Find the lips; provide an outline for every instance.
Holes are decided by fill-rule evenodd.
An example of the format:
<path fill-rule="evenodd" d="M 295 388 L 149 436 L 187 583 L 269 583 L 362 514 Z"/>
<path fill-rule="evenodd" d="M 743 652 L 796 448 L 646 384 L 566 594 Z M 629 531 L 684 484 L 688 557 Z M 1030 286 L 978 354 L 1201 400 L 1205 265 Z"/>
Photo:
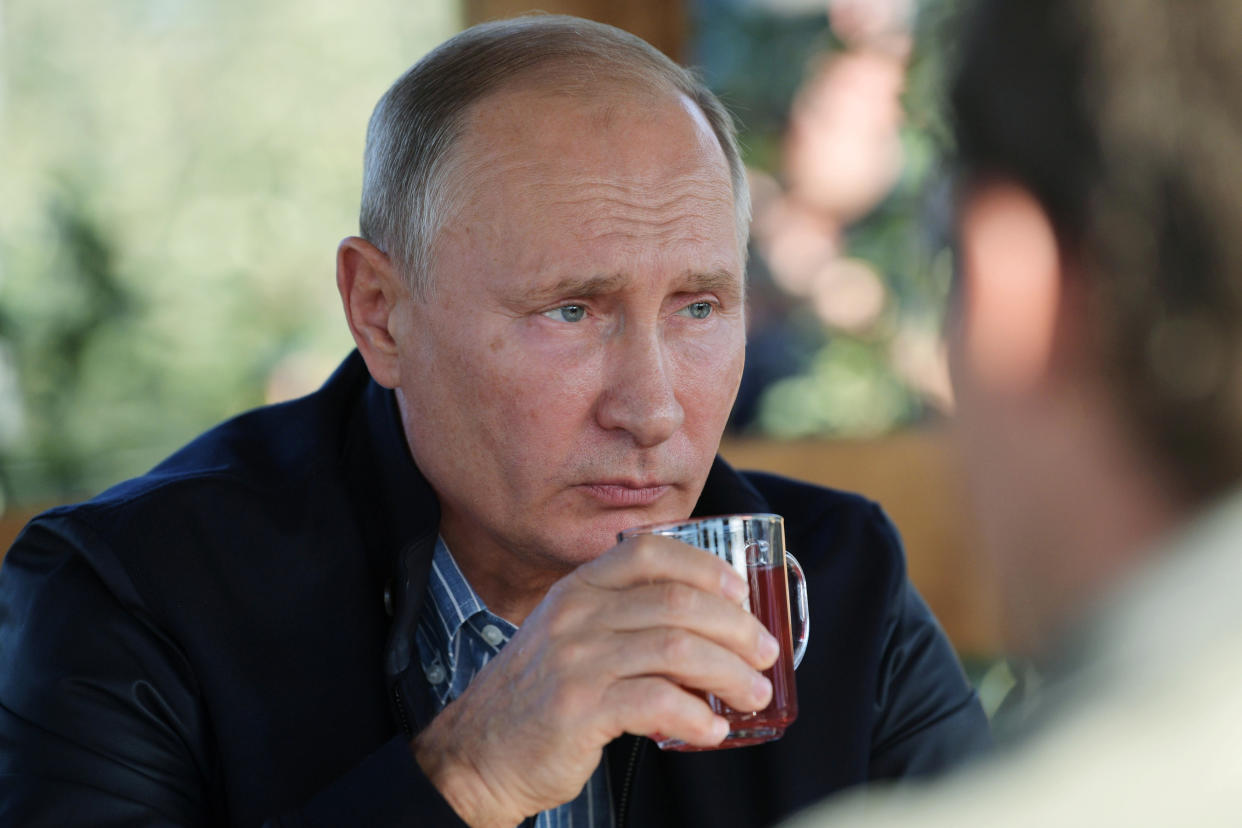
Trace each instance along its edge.
<path fill-rule="evenodd" d="M 648 506 L 656 502 L 672 488 L 671 484 L 617 482 L 610 481 L 581 484 L 578 488 L 602 505 L 614 508 L 628 508 Z"/>

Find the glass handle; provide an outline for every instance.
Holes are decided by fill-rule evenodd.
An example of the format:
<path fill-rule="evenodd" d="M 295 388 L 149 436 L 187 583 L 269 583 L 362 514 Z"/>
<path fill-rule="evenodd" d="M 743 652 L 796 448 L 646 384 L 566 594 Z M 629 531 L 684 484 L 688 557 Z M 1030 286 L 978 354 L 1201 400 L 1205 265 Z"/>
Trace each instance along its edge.
<path fill-rule="evenodd" d="M 798 624 L 793 635 L 794 651 L 793 658 L 795 670 L 803 658 L 809 640 L 810 622 L 806 583 L 805 577 L 802 567 L 793 555 L 786 552 L 786 570 L 791 574 L 796 595 L 794 599 L 797 609 L 797 618 Z"/>

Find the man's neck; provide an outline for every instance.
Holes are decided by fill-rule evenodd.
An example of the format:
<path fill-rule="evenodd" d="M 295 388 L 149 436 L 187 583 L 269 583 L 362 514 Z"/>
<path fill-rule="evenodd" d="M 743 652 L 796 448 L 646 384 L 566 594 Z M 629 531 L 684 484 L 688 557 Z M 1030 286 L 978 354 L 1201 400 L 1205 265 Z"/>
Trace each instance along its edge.
<path fill-rule="evenodd" d="M 532 563 L 531 557 L 502 548 L 486 538 L 464 537 L 450 525 L 441 524 L 441 534 L 459 569 L 471 587 L 492 613 L 520 627 L 527 617 L 542 600 L 553 584 L 573 570 L 567 568 L 556 568 L 541 561 Z"/>
<path fill-rule="evenodd" d="M 1049 416 L 1060 420 L 1060 427 L 1032 437 L 1032 443 L 1040 446 L 1049 465 L 1034 471 L 1045 478 L 1041 502 L 1029 510 L 1033 522 L 1027 527 L 1025 555 L 1044 562 L 1034 581 L 1012 585 L 1019 593 L 1010 597 L 1009 605 L 1022 607 L 1024 616 L 1010 620 L 1027 628 L 1010 630 L 1032 654 L 1049 652 L 1104 598 L 1148 563 L 1160 540 L 1187 519 L 1194 509 L 1172 487 L 1168 473 L 1158 465 L 1139 437 L 1118 424 L 1124 422 L 1099 399 L 1078 399 Z"/>

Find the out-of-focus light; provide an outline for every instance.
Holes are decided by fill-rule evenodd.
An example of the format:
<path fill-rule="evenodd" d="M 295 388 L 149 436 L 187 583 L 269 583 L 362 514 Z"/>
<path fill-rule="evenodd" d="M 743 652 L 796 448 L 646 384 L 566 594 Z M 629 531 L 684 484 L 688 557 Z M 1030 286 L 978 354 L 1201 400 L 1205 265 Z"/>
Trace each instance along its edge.
<path fill-rule="evenodd" d="M 843 54 L 825 62 L 811 76 L 795 100 L 785 146 L 785 175 L 794 196 L 846 224 L 868 212 L 897 182 L 904 158 L 898 130 L 903 117 L 900 98 L 904 84 L 904 61 L 871 51 Z"/>
<path fill-rule="evenodd" d="M 884 309 L 888 295 L 882 279 L 873 266 L 863 260 L 851 258 L 837 258 L 819 269 L 814 278 L 811 290 L 811 300 L 818 315 L 827 325 L 851 333 L 862 333 L 874 324 Z"/>
<path fill-rule="evenodd" d="M 900 377 L 934 407 L 943 413 L 950 414 L 954 411 L 955 401 L 948 368 L 947 353 L 943 339 L 937 332 L 912 325 L 906 325 L 899 331 L 891 345 L 890 356 L 894 369 Z"/>

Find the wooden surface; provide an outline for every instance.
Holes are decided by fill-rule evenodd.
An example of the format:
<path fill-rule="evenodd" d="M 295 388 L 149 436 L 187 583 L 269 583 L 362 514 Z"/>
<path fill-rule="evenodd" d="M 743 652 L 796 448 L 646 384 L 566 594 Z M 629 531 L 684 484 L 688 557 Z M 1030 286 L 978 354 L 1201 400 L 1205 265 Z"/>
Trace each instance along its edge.
<path fill-rule="evenodd" d="M 687 27 L 685 0 L 524 0 L 464 0 L 465 22 L 469 25 L 490 20 L 509 17 L 530 11 L 569 14 L 614 25 L 641 37 L 678 62 L 683 58 Z"/>
<path fill-rule="evenodd" d="M 27 508 L 15 508 L 0 515 L 0 561 L 26 523 L 36 514 L 43 509 Z"/>
<path fill-rule="evenodd" d="M 964 501 L 962 473 L 957 465 L 947 431 L 938 429 L 904 432 L 872 440 L 783 442 L 760 440 L 731 440 L 722 445 L 722 453 L 735 467 L 772 471 L 827 486 L 857 492 L 877 501 L 895 523 L 905 543 L 910 577 L 943 625 L 959 653 L 984 656 L 1001 652 L 998 596 L 985 561 L 981 557 Z"/>

